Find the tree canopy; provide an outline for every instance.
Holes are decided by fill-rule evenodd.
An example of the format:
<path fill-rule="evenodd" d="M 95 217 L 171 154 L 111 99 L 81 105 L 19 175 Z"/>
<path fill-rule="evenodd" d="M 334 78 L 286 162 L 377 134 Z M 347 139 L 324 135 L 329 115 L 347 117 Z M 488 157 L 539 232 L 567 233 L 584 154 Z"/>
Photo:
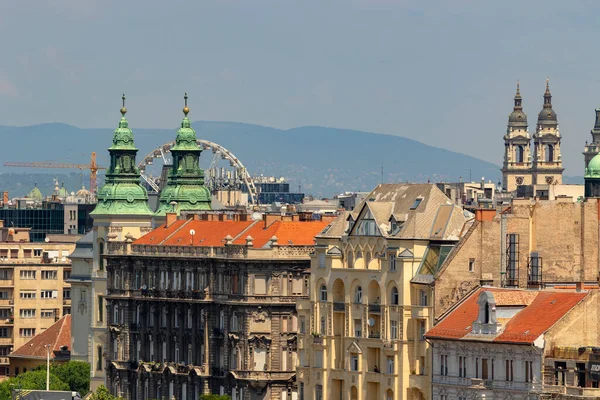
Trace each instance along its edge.
<path fill-rule="evenodd" d="M 108 390 L 104 385 L 100 385 L 96 391 L 95 393 L 92 393 L 89 399 L 92 400 L 122 400 L 122 398 L 111 395 Z"/>
<path fill-rule="evenodd" d="M 12 398 L 12 390 L 15 389 L 42 390 L 46 389 L 46 370 L 33 370 L 5 380 L 0 383 L 0 399 L 8 399 Z M 66 391 L 70 390 L 69 384 L 60 379 L 58 376 L 51 373 L 50 376 L 50 390 Z"/>

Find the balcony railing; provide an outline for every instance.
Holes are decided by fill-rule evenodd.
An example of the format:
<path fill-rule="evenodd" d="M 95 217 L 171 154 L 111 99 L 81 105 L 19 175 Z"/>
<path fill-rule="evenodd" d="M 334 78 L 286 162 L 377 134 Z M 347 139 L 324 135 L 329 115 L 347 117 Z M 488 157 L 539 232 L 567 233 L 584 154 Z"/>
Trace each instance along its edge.
<path fill-rule="evenodd" d="M 370 313 L 380 313 L 381 311 L 381 305 L 379 304 L 369 304 L 368 307 Z"/>
<path fill-rule="evenodd" d="M 287 381 L 292 380 L 295 374 L 295 371 L 246 371 L 234 370 L 230 372 L 236 379 L 254 381 Z"/>

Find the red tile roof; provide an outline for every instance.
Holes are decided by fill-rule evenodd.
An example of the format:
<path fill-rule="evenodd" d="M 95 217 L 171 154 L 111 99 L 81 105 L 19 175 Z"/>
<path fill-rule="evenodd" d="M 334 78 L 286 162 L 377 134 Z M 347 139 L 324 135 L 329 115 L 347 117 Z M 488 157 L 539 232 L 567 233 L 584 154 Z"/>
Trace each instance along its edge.
<path fill-rule="evenodd" d="M 250 236 L 254 239 L 252 247 L 260 248 L 267 244 L 273 236 L 277 237 L 279 245 L 302 245 L 309 246 L 314 244 L 314 237 L 324 229 L 330 223 L 327 221 L 277 221 L 271 224 L 268 228 L 264 229 L 264 223 L 261 221 L 253 226 L 246 232 L 233 242 L 236 244 L 246 244 L 246 236 Z"/>
<path fill-rule="evenodd" d="M 69 351 L 71 348 L 71 315 L 67 314 L 51 326 L 34 337 L 15 351 L 10 354 L 10 357 L 29 358 L 41 358 L 45 359 L 48 356 L 44 345 L 51 344 L 53 352 L 61 352 L 61 347 L 65 346 Z M 51 358 L 55 358 L 53 354 Z"/>
<path fill-rule="evenodd" d="M 234 244 L 245 244 L 247 235 L 254 239 L 253 248 L 260 248 L 269 242 L 272 236 L 277 236 L 279 245 L 313 245 L 315 236 L 327 226 L 330 221 L 275 221 L 265 230 L 263 221 L 231 221 L 178 220 L 168 227 L 162 226 L 157 228 L 135 241 L 134 245 L 152 245 L 187 246 L 192 245 L 192 236 L 189 231 L 194 230 L 193 246 L 206 246 L 219 247 L 224 246 L 224 238 L 229 235 L 234 239 Z"/>
<path fill-rule="evenodd" d="M 520 306 L 524 307 L 511 318 L 506 320 L 506 324 L 502 328 L 499 335 L 493 338 L 493 342 L 526 343 L 532 343 L 557 322 L 586 296 L 587 292 L 543 291 L 536 292 L 513 289 L 489 288 L 482 288 L 471 295 L 461 304 L 438 324 L 427 332 L 426 337 L 431 338 L 455 340 L 463 339 L 468 340 L 487 340 L 478 335 L 470 335 L 472 328 L 472 323 L 477 320 L 479 310 L 477 301 L 481 292 L 486 291 L 493 293 L 497 307 L 509 306 L 511 307 Z M 499 322 L 505 322 L 499 318 Z"/>

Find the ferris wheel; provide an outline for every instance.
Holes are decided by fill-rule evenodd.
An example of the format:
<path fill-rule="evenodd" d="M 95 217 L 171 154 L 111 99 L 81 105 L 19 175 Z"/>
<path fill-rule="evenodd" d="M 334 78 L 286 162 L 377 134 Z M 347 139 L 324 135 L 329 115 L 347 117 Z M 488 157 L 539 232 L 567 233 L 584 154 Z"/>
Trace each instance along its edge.
<path fill-rule="evenodd" d="M 220 145 L 203 139 L 197 139 L 198 145 L 205 151 L 210 150 L 213 155 L 210 166 L 205 172 L 205 184 L 213 194 L 219 190 L 240 190 L 247 189 L 250 203 L 256 204 L 258 196 L 257 190 L 252 178 L 243 164 L 233 153 Z M 170 149 L 175 146 L 176 142 L 171 141 L 156 148 L 145 156 L 138 165 L 142 178 L 156 194 L 160 192 L 160 173 L 156 178 L 148 171 L 148 167 L 154 164 L 154 159 L 159 159 L 163 166 L 172 164 L 170 153 Z M 223 166 L 223 161 L 228 162 L 229 165 Z"/>

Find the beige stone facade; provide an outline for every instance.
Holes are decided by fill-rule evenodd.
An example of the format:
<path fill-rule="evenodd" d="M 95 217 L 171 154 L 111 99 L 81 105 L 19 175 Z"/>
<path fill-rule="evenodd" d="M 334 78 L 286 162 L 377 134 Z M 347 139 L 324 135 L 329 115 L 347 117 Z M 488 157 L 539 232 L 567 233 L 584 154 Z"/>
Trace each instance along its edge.
<path fill-rule="evenodd" d="M 63 316 L 71 313 L 71 299 L 70 286 L 67 282 L 71 272 L 71 261 L 67 258 L 76 245 L 72 243 L 30 243 L 27 229 L 8 228 L 0 226 L 3 240 L 0 244 L 0 376 L 11 376 L 24 371 L 18 371 L 10 365 L 8 355 L 32 338 L 52 325 Z"/>
<path fill-rule="evenodd" d="M 430 348 L 422 336 L 432 323 L 432 290 L 427 284 L 452 247 L 461 237 L 468 217 L 434 185 L 380 185 L 361 202 L 353 212 L 342 215 L 327 229 L 317 236 L 315 252 L 311 259 L 310 298 L 298 303 L 299 331 L 298 381 L 301 400 L 346 399 L 354 400 L 377 399 L 430 399 Z"/>
<path fill-rule="evenodd" d="M 444 315 L 458 301 L 483 284 L 504 287 L 536 288 L 569 288 L 574 289 L 578 286 L 589 288 L 598 288 L 599 200 L 594 198 L 574 203 L 573 198 L 566 197 L 553 200 L 513 200 L 510 206 L 499 210 L 479 211 L 477 220 L 447 259 L 435 279 L 435 314 L 437 319 Z"/>

